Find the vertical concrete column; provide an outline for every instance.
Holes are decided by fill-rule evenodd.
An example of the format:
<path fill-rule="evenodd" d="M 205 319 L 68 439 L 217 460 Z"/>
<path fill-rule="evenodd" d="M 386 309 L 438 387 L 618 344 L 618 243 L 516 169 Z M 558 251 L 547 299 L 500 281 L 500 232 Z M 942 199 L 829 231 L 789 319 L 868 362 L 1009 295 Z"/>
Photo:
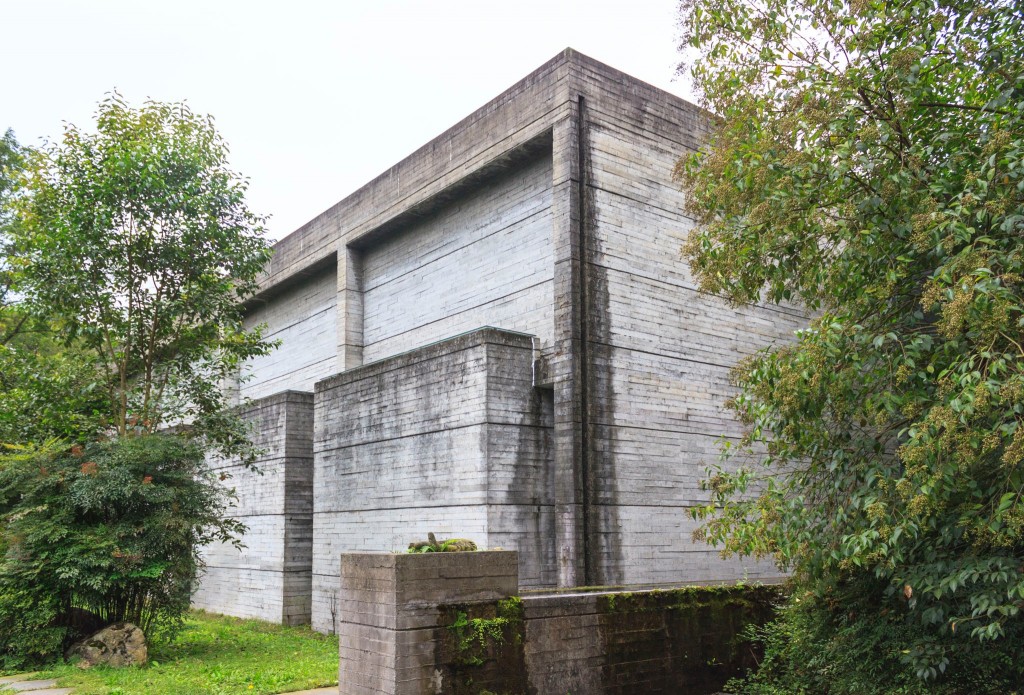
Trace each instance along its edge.
<path fill-rule="evenodd" d="M 338 355 L 337 368 L 339 372 L 361 365 L 363 361 L 363 298 L 361 270 L 361 252 L 342 243 L 337 252 L 338 293 L 337 308 L 337 317 Z"/>
<path fill-rule="evenodd" d="M 518 557 L 515 551 L 487 551 L 481 552 L 410 554 L 400 553 L 344 553 L 341 557 L 338 633 L 339 639 L 339 692 L 348 695 L 418 695 L 436 691 L 441 675 L 436 669 L 437 632 L 441 605 L 501 600 L 518 593 Z"/>
<path fill-rule="evenodd" d="M 554 339 L 548 374 L 554 390 L 554 464 L 556 524 L 556 554 L 558 565 L 558 585 L 564 587 L 586 584 L 584 474 L 585 442 L 583 422 L 583 403 L 581 385 L 585 382 L 581 328 L 581 296 L 583 284 L 583 258 L 581 246 L 581 185 L 579 148 L 580 144 L 578 103 L 570 101 L 569 116 L 553 126 L 553 242 L 555 263 L 554 276 Z"/>
<path fill-rule="evenodd" d="M 232 514 L 247 526 L 241 549 L 227 543 L 216 543 L 203 547 L 202 553 L 206 568 L 193 597 L 194 607 L 229 615 L 252 618 L 292 625 L 308 624 L 311 619 L 313 528 L 313 393 L 286 391 L 250 403 L 240 413 L 242 418 L 253 425 L 253 443 L 264 452 L 256 462 L 259 472 L 246 468 L 237 460 L 210 459 L 211 468 L 225 477 L 227 485 L 236 490 L 237 502 Z"/>

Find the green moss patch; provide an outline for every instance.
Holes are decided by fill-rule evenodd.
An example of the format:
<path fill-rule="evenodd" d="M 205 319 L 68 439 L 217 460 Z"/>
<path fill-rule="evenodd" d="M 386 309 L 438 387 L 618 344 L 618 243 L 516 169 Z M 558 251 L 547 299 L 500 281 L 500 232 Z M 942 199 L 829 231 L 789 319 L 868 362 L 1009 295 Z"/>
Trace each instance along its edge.
<path fill-rule="evenodd" d="M 440 651 L 437 663 L 444 664 L 446 692 L 452 695 L 479 695 L 483 693 L 517 694 L 526 692 L 525 661 L 523 651 L 523 608 L 521 598 L 512 597 L 495 602 L 446 606 L 442 609 L 438 642 Z"/>

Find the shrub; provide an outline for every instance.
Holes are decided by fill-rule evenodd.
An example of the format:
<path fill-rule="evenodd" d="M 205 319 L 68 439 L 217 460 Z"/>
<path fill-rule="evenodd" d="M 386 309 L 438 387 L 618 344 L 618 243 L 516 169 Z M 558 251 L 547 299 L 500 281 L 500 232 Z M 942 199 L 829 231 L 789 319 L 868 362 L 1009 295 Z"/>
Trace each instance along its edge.
<path fill-rule="evenodd" d="M 178 436 L 144 434 L 71 447 L 55 441 L 37 448 L 10 448 L 0 456 L 0 511 L 5 521 L 0 537 L 0 627 L 18 611 L 18 606 L 29 607 L 35 626 L 73 625 L 82 609 L 95 613 L 103 623 L 130 621 L 145 630 L 175 630 L 189 607 L 192 586 L 203 563 L 198 553 L 200 546 L 217 540 L 235 542 L 244 527 L 227 516 L 232 497 L 207 466 L 200 446 Z M 51 641 L 35 646 L 5 647 L 8 660 L 51 656 Z M 65 631 L 61 639 L 71 639 L 73 631 Z"/>
<path fill-rule="evenodd" d="M 732 681 L 725 691 L 745 695 L 990 695 L 1016 692 L 1024 683 L 1024 665 L 1018 657 L 1024 647 L 1024 633 L 1011 624 L 1003 640 L 987 642 L 963 639 L 952 633 L 921 642 L 921 630 L 899 597 L 880 607 L 876 598 L 881 581 L 861 578 L 818 594 L 806 591 L 792 597 L 780 609 L 776 620 L 760 628 L 752 626 L 747 637 L 763 646 L 765 656 L 757 672 L 743 681 Z M 935 663 L 942 665 L 935 673 L 921 673 Z"/>
<path fill-rule="evenodd" d="M 54 660 L 62 654 L 64 644 L 69 634 L 68 628 L 59 623 L 57 601 L 51 597 L 8 588 L 0 590 L 0 670 L 22 670 L 36 664 Z"/>

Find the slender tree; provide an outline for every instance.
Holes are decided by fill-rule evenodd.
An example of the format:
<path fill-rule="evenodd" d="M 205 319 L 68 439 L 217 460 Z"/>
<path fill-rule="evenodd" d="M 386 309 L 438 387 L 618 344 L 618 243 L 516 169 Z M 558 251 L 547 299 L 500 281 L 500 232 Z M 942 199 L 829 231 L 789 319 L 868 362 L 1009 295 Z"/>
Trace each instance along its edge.
<path fill-rule="evenodd" d="M 223 384 L 236 375 L 240 361 L 267 352 L 272 346 L 255 330 L 243 329 L 241 301 L 256 291 L 256 278 L 271 254 L 260 217 L 250 212 L 243 201 L 247 183 L 227 166 L 227 148 L 210 118 L 193 114 L 186 105 L 149 102 L 134 110 L 116 92 L 99 105 L 95 134 L 68 125 L 62 139 L 29 158 L 28 193 L 21 201 L 22 224 L 15 229 L 16 261 L 22 290 L 29 306 L 53 324 L 67 343 L 80 345 L 95 355 L 103 373 L 102 382 L 112 407 L 110 422 L 119 435 L 156 431 L 169 425 L 183 425 L 205 435 L 225 453 L 236 454 L 246 447 L 246 437 L 229 411 Z"/>
<path fill-rule="evenodd" d="M 261 222 L 244 204 L 245 182 L 226 166 L 227 148 L 208 117 L 195 116 L 184 104 L 148 103 L 134 110 L 115 94 L 99 105 L 95 134 L 68 125 L 62 140 L 27 156 L 23 188 L 13 199 L 18 215 L 8 227 L 11 270 L 22 305 L 64 345 L 44 361 L 28 357 L 24 338 L 4 353 L 0 366 L 16 367 L 18 383 L 0 391 L 0 434 L 53 434 L 67 437 L 0 451 L 0 643 L 0 667 L 18 668 L 57 657 L 82 628 L 77 617 L 84 608 L 101 622 L 130 620 L 145 629 L 177 629 L 188 609 L 195 581 L 204 564 L 200 548 L 213 541 L 237 542 L 245 526 L 230 517 L 233 493 L 206 461 L 211 450 L 252 462 L 255 453 L 222 385 L 235 377 L 240 362 L 272 349 L 257 330 L 244 330 L 241 302 L 256 290 L 258 275 L 271 254 Z M 95 436 L 104 423 L 108 436 Z"/>

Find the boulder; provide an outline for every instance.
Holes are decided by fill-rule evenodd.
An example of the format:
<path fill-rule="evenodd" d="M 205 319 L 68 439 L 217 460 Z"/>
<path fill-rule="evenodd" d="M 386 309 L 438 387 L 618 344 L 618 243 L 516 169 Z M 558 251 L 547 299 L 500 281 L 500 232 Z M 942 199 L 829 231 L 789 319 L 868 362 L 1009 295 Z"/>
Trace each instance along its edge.
<path fill-rule="evenodd" d="M 103 664 L 113 667 L 142 666 L 147 662 L 148 654 L 145 636 L 141 629 L 130 623 L 115 623 L 73 644 L 68 651 L 67 658 L 79 657 L 82 663 L 91 666 Z"/>

